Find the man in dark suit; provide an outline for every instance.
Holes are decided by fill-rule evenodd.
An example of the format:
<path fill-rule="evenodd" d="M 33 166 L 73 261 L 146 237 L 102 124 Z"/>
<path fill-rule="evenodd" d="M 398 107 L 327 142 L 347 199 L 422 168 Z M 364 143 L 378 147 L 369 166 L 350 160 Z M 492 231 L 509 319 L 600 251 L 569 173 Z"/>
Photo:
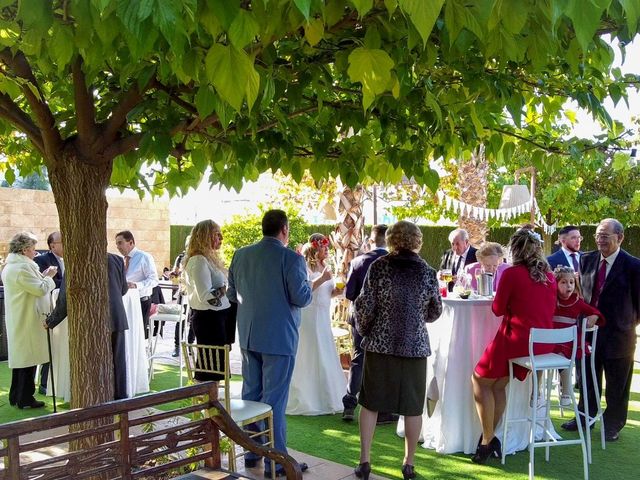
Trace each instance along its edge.
<path fill-rule="evenodd" d="M 575 272 L 580 273 L 579 267 L 581 254 L 580 249 L 582 238 L 578 226 L 569 225 L 559 230 L 557 243 L 561 246 L 558 250 L 547 258 L 552 270 L 559 266 L 566 266 L 573 269 Z"/>
<path fill-rule="evenodd" d="M 37 256 L 33 259 L 39 267 L 40 271 L 43 272 L 48 268 L 52 266 L 57 268 L 57 273 L 52 277 L 55 283 L 55 287 L 59 289 L 61 285 L 64 274 L 64 261 L 63 259 L 64 251 L 61 234 L 58 230 L 49 234 L 47 238 L 47 243 L 49 248 L 49 252 Z M 40 376 L 40 384 L 38 389 L 40 394 L 46 394 L 46 387 L 48 379 L 49 363 L 42 365 Z"/>
<path fill-rule="evenodd" d="M 476 253 L 477 249 L 470 245 L 468 232 L 463 229 L 455 229 L 450 233 L 448 238 L 452 248 L 443 254 L 439 270 L 450 269 L 454 277 L 459 273 L 463 271 L 465 266 L 477 262 Z"/>
<path fill-rule="evenodd" d="M 388 226 L 381 224 L 373 226 L 369 240 L 373 246 L 372 250 L 353 259 L 351 263 L 345 288 L 345 297 L 353 303 L 360 293 L 367 273 L 370 266 L 377 258 L 387 254 L 385 236 Z M 342 399 L 344 408 L 342 417 L 344 421 L 353 421 L 355 409 L 357 405 L 357 396 L 361 388 L 364 357 L 364 352 L 361 347 L 362 337 L 355 328 L 354 316 L 351 314 L 348 321 L 351 326 L 353 349 L 346 394 Z M 389 413 L 378 413 L 378 423 L 387 423 L 393 420 L 393 415 Z"/>
<path fill-rule="evenodd" d="M 63 259 L 64 251 L 61 234 L 58 230 L 50 234 L 47 238 L 47 243 L 49 248 L 49 252 L 37 256 L 33 259 L 38 265 L 42 273 L 44 270 L 53 265 L 59 269 L 53 279 L 57 288 L 61 287 L 62 279 L 64 275 L 64 261 Z"/>
<path fill-rule="evenodd" d="M 114 400 L 127 398 L 126 381 L 126 356 L 124 331 L 129 328 L 122 298 L 128 290 L 123 259 L 115 254 L 108 253 L 108 283 L 111 341 L 114 371 Z M 53 328 L 67 317 L 66 281 L 63 280 L 56 306 L 46 321 L 48 328 Z"/>
<path fill-rule="evenodd" d="M 618 441 L 620 431 L 626 424 L 636 342 L 635 328 L 640 322 L 640 260 L 620 248 L 624 238 L 624 230 L 622 224 L 614 219 L 609 218 L 601 221 L 597 227 L 595 236 L 598 250 L 584 254 L 580 262 L 582 286 L 585 301 L 598 308 L 606 318 L 606 325 L 600 328 L 598 333 L 595 356 L 595 364 L 597 380 L 601 392 L 603 372 L 606 383 L 606 407 L 603 417 L 606 441 Z M 588 398 L 590 415 L 593 415 L 600 399 L 596 398 L 590 374 L 583 381 L 579 409 L 584 412 L 584 398 Z M 565 430 L 577 430 L 576 419 L 561 425 Z"/>

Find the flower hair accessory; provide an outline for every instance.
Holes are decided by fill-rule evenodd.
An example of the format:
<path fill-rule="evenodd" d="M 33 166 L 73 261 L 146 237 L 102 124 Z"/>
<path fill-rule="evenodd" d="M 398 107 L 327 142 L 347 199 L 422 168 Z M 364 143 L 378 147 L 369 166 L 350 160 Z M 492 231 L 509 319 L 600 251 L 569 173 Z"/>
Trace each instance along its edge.
<path fill-rule="evenodd" d="M 320 238 L 322 239 L 317 239 L 310 242 L 313 248 L 317 250 L 323 247 L 325 247 L 329 245 L 329 239 L 325 237 Z"/>
<path fill-rule="evenodd" d="M 539 233 L 535 232 L 531 230 L 527 230 L 528 234 L 534 239 L 541 243 L 543 243 L 543 240 Z"/>

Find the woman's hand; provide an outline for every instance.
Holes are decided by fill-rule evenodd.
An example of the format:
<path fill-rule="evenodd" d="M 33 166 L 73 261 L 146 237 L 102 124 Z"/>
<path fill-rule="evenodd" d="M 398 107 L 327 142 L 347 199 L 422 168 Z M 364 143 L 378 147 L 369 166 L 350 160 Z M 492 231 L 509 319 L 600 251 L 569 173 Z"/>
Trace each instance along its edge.
<path fill-rule="evenodd" d="M 54 266 L 49 266 L 43 273 L 43 275 L 51 278 L 55 276 L 57 274 L 58 268 Z"/>
<path fill-rule="evenodd" d="M 327 267 L 329 266 L 325 267 L 320 277 L 319 276 L 320 283 L 318 284 L 321 284 L 329 280 L 333 277 L 333 275 L 329 267 Z"/>
<path fill-rule="evenodd" d="M 587 324 L 587 328 L 593 328 L 597 322 L 597 321 L 599 317 L 596 315 L 591 315 L 587 317 L 586 316 Z"/>

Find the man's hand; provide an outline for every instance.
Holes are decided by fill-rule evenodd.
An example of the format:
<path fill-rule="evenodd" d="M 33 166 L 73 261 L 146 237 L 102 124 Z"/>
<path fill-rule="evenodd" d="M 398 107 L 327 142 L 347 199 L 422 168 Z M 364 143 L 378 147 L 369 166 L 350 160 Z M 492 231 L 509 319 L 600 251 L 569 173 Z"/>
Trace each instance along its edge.
<path fill-rule="evenodd" d="M 137 285 L 133 282 L 127 282 L 128 287 L 131 289 L 136 289 L 137 287 Z"/>
<path fill-rule="evenodd" d="M 43 275 L 51 278 L 55 276 L 57 274 L 58 268 L 55 266 L 49 266 L 43 273 Z"/>

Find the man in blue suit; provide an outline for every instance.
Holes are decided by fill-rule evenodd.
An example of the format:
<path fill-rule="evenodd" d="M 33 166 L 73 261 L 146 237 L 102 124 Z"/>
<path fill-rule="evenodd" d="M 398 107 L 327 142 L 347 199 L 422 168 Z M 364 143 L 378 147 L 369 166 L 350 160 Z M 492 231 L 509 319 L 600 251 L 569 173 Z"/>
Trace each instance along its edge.
<path fill-rule="evenodd" d="M 307 306 L 312 300 L 312 289 L 303 257 L 286 247 L 289 240 L 289 227 L 286 213 L 281 210 L 271 210 L 266 212 L 262 220 L 263 240 L 235 251 L 229 270 L 227 296 L 231 302 L 237 303 L 237 322 L 242 359 L 242 372 L 243 378 L 242 399 L 268 403 L 273 410 L 275 448 L 286 453 L 286 425 L 285 412 L 298 343 L 298 330 L 300 323 L 300 308 Z M 245 466 L 249 468 L 256 466 L 259 458 L 248 453 L 245 457 Z M 271 476 L 271 462 L 265 462 L 265 477 Z M 285 473 L 280 466 L 275 474 L 279 476 Z M 300 464 L 303 471 L 307 469 L 307 464 Z"/>
<path fill-rule="evenodd" d="M 547 258 L 552 270 L 559 266 L 566 266 L 573 269 L 576 273 L 580 273 L 579 265 L 581 256 L 580 247 L 582 238 L 578 226 L 569 225 L 559 230 L 558 235 L 558 243 L 561 248 Z"/>

